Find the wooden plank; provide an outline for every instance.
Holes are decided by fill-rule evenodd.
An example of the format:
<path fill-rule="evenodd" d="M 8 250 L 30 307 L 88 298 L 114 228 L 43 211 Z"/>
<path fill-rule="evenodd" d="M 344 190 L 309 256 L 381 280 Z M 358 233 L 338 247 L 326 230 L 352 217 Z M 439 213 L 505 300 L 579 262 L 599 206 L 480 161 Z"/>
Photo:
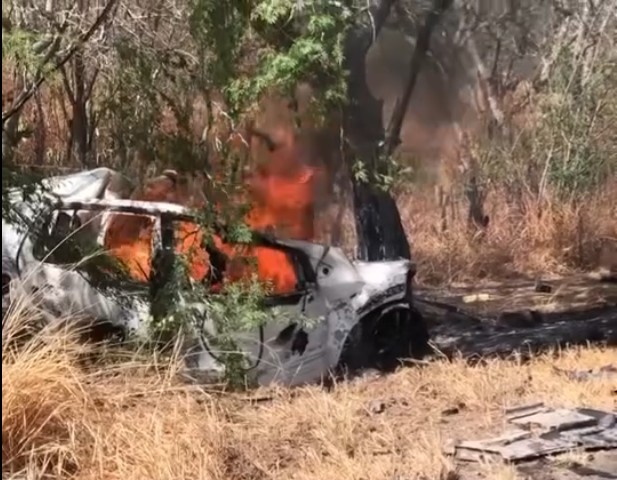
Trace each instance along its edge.
<path fill-rule="evenodd" d="M 557 438 L 549 440 L 541 438 L 529 438 L 501 447 L 499 452 L 504 460 L 509 461 L 515 461 L 528 460 L 553 455 L 570 451 L 582 445 L 578 438 L 571 438 L 567 439 L 561 438 Z"/>
<path fill-rule="evenodd" d="M 593 426 L 597 424 L 597 419 L 591 416 L 585 415 L 573 410 L 563 409 L 555 409 L 557 410 L 542 411 L 536 412 L 516 418 L 509 419 L 509 422 L 516 425 L 528 427 L 534 426 L 543 428 L 549 431 L 561 431 L 576 428 L 583 428 Z"/>
<path fill-rule="evenodd" d="M 506 408 L 505 411 L 506 417 L 508 421 L 519 418 L 527 416 L 535 413 L 548 411 L 549 409 L 545 405 L 541 402 L 539 403 L 523 406 Z"/>
<path fill-rule="evenodd" d="M 611 413 L 586 409 L 550 409 L 540 403 L 508 409 L 509 421 L 518 427 L 499 436 L 487 439 L 458 442 L 450 446 L 449 451 L 455 458 L 468 461 L 483 461 L 496 457 L 512 462 L 527 461 L 551 455 L 560 454 L 579 448 L 586 450 L 617 449 L 617 422 Z M 534 431 L 529 429 L 536 426 Z"/>

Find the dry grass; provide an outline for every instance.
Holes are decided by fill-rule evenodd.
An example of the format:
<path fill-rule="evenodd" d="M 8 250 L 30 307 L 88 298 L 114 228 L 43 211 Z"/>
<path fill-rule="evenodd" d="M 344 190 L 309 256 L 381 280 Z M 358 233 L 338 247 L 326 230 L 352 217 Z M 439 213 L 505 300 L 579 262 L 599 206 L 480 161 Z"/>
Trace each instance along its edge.
<path fill-rule="evenodd" d="M 602 408 L 616 408 L 609 381 L 572 382 L 552 368 L 586 368 L 617 361 L 615 350 L 582 349 L 541 357 L 526 365 L 503 361 L 491 361 L 472 367 L 460 361 L 434 363 L 428 366 L 404 369 L 390 376 L 337 384 L 332 391 L 311 387 L 288 390 L 271 388 L 248 394 L 204 392 L 175 382 L 173 363 L 161 367 L 152 359 L 124 358 L 88 365 L 83 362 L 84 350 L 68 332 L 45 330 L 18 348 L 7 348 L 14 343 L 13 331 L 23 312 L 13 312 L 3 326 L 2 404 L 3 478 L 150 479 L 262 479 L 343 480 L 413 478 L 439 479 L 456 469 L 439 449 L 446 438 L 470 437 L 501 428 L 501 409 L 506 405 L 542 400 L 555 405 L 584 405 Z M 515 473 L 502 465 L 486 465 L 491 478 L 516 478 Z M 461 412 L 450 416 L 444 412 L 456 406 Z"/>
<path fill-rule="evenodd" d="M 440 226 L 440 211 L 432 195 L 424 191 L 402 196 L 399 200 L 403 221 L 410 236 L 413 252 L 419 268 L 418 279 L 423 282 L 432 284 L 456 281 L 472 281 L 482 278 L 511 278 L 517 275 L 560 275 L 598 269 L 602 247 L 610 243 L 617 244 L 617 182 L 611 180 L 604 188 L 583 201 L 571 202 L 548 201 L 541 204 L 536 199 L 529 197 L 523 199 L 523 204 L 511 200 L 501 191 L 490 191 L 487 201 L 487 213 L 490 217 L 490 224 L 483 237 L 475 237 L 468 227 L 464 201 L 459 205 L 460 215 L 456 218 L 450 218 L 447 231 L 442 232 Z"/>
<path fill-rule="evenodd" d="M 525 194 L 522 199 L 509 198 L 505 191 L 495 188 L 489 191 L 485 206 L 490 222 L 484 233 L 469 227 L 467 216 L 468 200 L 454 197 L 454 214 L 448 209 L 446 230 L 442 231 L 441 210 L 433 188 L 426 186 L 414 187 L 413 191 L 399 192 L 396 197 L 403 225 L 411 245 L 412 255 L 418 267 L 417 282 L 426 285 L 448 285 L 454 282 L 473 283 L 482 280 L 508 281 L 518 277 L 540 277 L 562 276 L 613 268 L 617 265 L 617 180 L 608 179 L 602 188 L 584 198 L 577 198 L 571 201 L 560 201 L 549 198 L 542 201 L 532 194 Z M 330 205 L 320 215 L 316 229 L 320 234 L 316 241 L 340 245 L 350 257 L 354 257 L 357 244 L 353 212 L 348 204 L 339 219 L 339 205 Z"/>

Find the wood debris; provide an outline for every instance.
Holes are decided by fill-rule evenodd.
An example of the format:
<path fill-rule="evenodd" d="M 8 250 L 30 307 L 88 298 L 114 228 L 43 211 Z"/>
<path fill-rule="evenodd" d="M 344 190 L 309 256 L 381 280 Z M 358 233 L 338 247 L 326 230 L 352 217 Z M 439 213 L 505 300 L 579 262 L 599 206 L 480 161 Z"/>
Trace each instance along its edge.
<path fill-rule="evenodd" d="M 506 418 L 513 428 L 498 437 L 473 441 L 451 442 L 445 452 L 460 460 L 481 462 L 494 459 L 512 462 L 531 460 L 546 456 L 564 453 L 575 449 L 596 450 L 617 449 L 617 412 L 606 412 L 597 410 L 580 408 L 576 409 L 554 408 L 547 407 L 543 404 L 535 404 L 506 410 Z"/>

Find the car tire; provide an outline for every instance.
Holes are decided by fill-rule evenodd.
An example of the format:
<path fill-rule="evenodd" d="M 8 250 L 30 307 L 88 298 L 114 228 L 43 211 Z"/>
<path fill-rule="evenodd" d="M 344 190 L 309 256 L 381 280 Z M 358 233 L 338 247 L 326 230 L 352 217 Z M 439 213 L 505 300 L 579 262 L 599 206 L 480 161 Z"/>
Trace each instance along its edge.
<path fill-rule="evenodd" d="M 406 359 L 421 359 L 430 352 L 428 330 L 422 314 L 415 307 L 407 308 L 397 307 L 389 311 L 382 309 L 370 314 L 362 320 L 353 328 L 348 337 L 337 368 L 338 374 L 349 375 L 354 375 L 368 369 L 374 369 L 384 373 L 392 372 Z"/>

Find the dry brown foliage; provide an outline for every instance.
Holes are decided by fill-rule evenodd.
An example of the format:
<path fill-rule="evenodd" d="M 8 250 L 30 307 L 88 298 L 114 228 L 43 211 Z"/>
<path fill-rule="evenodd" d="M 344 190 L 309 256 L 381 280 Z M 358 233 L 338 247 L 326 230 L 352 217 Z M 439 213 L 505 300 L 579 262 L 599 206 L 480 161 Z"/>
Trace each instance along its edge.
<path fill-rule="evenodd" d="M 553 405 L 615 408 L 615 400 L 611 381 L 574 382 L 556 371 L 554 367 L 579 369 L 617 362 L 616 351 L 591 348 L 551 353 L 524 364 L 513 361 L 490 360 L 472 367 L 462 361 L 442 361 L 421 367 L 406 368 L 391 376 L 340 383 L 329 391 L 317 386 L 289 390 L 272 388 L 246 394 L 208 391 L 180 384 L 175 379 L 173 362 L 163 363 L 155 358 L 107 352 L 102 360 L 91 364 L 84 361 L 85 350 L 68 331 L 46 329 L 16 347 L 15 329 L 26 319 L 26 308 L 12 310 L 3 327 L 2 404 L 3 478 L 148 479 L 261 479 L 344 480 L 408 478 L 443 478 L 456 467 L 440 451 L 446 438 L 469 438 L 501 428 L 503 406 L 541 400 Z M 485 465 L 490 478 L 512 478 L 504 465 Z M 460 410 L 456 415 L 445 413 L 454 406 Z"/>
<path fill-rule="evenodd" d="M 440 230 L 440 209 L 429 192 L 423 191 L 402 196 L 399 200 L 402 216 L 412 243 L 412 249 L 419 268 L 418 279 L 426 283 L 447 283 L 453 281 L 471 281 L 481 278 L 511 278 L 518 275 L 535 276 L 562 275 L 599 268 L 604 249 L 609 245 L 617 243 L 617 182 L 613 179 L 602 188 L 583 199 L 579 198 L 574 201 L 541 200 L 531 195 L 524 198 L 522 203 L 509 198 L 504 191 L 490 190 L 486 204 L 486 212 L 490 217 L 490 225 L 483 234 L 469 228 L 464 204 L 459 205 L 460 215 L 450 221 L 447 231 Z"/>

